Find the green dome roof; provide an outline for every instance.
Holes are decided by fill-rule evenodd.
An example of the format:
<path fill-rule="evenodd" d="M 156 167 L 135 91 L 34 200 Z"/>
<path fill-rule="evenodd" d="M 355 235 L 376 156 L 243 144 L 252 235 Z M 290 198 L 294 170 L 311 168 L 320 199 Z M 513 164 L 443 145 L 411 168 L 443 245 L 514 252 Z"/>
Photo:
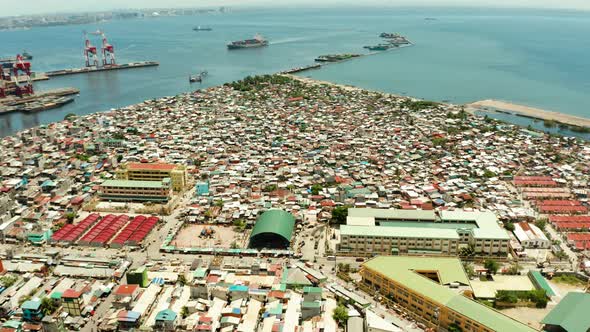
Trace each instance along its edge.
<path fill-rule="evenodd" d="M 269 210 L 260 215 L 258 218 L 250 236 L 250 246 L 257 246 L 257 239 L 262 239 L 270 237 L 281 237 L 276 240 L 285 244 L 288 246 L 292 236 L 295 223 L 295 219 L 293 215 L 283 210 Z"/>

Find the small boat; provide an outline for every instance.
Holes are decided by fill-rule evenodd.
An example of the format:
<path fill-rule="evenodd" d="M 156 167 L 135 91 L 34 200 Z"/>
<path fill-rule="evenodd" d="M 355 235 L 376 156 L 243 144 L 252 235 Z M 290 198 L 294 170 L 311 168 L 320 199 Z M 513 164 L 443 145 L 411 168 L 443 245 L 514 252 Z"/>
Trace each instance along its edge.
<path fill-rule="evenodd" d="M 205 77 L 209 74 L 208 73 L 207 71 L 203 71 L 198 74 L 199 75 L 189 76 L 189 82 L 192 83 L 197 83 L 195 82 L 201 83 L 204 78 Z"/>
<path fill-rule="evenodd" d="M 212 31 L 212 28 L 210 27 L 204 27 L 198 26 L 193 28 L 194 31 Z"/>

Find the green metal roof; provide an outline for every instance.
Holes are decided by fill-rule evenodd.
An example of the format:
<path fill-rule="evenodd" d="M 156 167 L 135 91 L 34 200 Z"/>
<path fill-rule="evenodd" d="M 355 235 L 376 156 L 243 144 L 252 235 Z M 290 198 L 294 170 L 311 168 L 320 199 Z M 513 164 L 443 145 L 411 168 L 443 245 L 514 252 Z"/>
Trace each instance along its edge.
<path fill-rule="evenodd" d="M 273 233 L 278 235 L 290 242 L 292 235 L 295 222 L 295 218 L 288 212 L 281 210 L 269 210 L 260 215 L 257 220 L 250 236 L 252 238 L 257 235 L 265 233 Z"/>
<path fill-rule="evenodd" d="M 428 238 L 451 239 L 459 239 L 459 236 L 456 230 L 452 229 L 432 228 L 400 227 L 361 226 L 340 225 L 340 231 L 341 235 L 356 236 L 388 237 L 403 238 Z"/>
<path fill-rule="evenodd" d="M 460 260 L 456 258 L 436 258 L 414 257 L 380 256 L 364 263 L 365 268 L 379 273 L 426 297 L 494 330 L 515 332 L 524 331 L 530 332 L 535 330 L 492 309 L 465 297 L 447 287 L 438 284 L 430 279 L 414 271 L 437 271 L 439 279 L 442 285 L 458 282 L 469 286 L 469 283 Z"/>
<path fill-rule="evenodd" d="M 552 288 L 551 287 L 546 280 L 539 271 L 536 271 L 532 270 L 534 271 L 529 271 L 529 277 L 533 279 L 534 283 L 539 287 L 546 291 L 547 296 L 551 297 L 556 295 Z"/>
<path fill-rule="evenodd" d="M 28 300 L 30 301 L 26 301 L 21 305 L 21 309 L 26 310 L 30 310 L 34 311 L 39 310 L 39 309 L 41 305 L 41 301 L 37 300 Z"/>
<path fill-rule="evenodd" d="M 559 303 L 541 322 L 544 324 L 559 326 L 569 332 L 586 332 L 590 327 L 590 300 L 590 294 L 574 292 L 569 292 Z"/>
<path fill-rule="evenodd" d="M 164 188 L 162 181 L 148 181 L 126 180 L 107 180 L 102 183 L 102 187 L 114 187 L 135 188 Z"/>
<path fill-rule="evenodd" d="M 167 309 L 160 311 L 156 316 L 156 321 L 173 321 L 176 319 L 177 315 L 175 312 L 169 309 Z"/>

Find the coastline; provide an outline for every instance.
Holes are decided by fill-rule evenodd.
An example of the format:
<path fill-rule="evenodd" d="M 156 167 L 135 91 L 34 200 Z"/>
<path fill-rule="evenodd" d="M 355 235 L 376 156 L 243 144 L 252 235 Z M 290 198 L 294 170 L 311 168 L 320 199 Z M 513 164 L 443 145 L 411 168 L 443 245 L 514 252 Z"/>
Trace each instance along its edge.
<path fill-rule="evenodd" d="M 528 118 L 546 121 L 553 121 L 562 124 L 578 127 L 583 127 L 590 128 L 590 118 L 585 118 L 568 114 L 545 110 L 529 106 L 516 104 L 504 101 L 488 99 L 479 101 L 473 103 L 465 104 L 466 110 L 470 111 L 473 113 L 477 111 L 488 111 L 504 113 L 508 113 L 513 115 L 526 117 Z"/>

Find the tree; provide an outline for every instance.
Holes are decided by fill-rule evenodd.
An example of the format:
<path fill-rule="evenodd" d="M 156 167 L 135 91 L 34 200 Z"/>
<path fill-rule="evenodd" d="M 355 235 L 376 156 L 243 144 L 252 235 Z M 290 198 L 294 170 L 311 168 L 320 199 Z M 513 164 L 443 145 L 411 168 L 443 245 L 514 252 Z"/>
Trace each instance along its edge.
<path fill-rule="evenodd" d="M 504 224 L 504 228 L 509 231 L 512 232 L 514 231 L 515 227 L 513 223 L 511 222 L 507 222 L 505 223 Z"/>
<path fill-rule="evenodd" d="M 492 274 L 496 274 L 499 268 L 499 263 L 492 259 L 486 259 L 484 263 L 484 267 Z"/>
<path fill-rule="evenodd" d="M 514 264 L 513 262 L 507 270 L 507 274 L 512 275 L 518 275 L 520 270 L 523 269 L 521 268 L 523 267 L 516 262 Z"/>
<path fill-rule="evenodd" d="M 56 302 L 52 299 L 48 297 L 44 297 L 41 301 L 41 304 L 40 308 L 44 315 L 50 315 L 54 313 L 58 308 L 58 306 Z"/>
<path fill-rule="evenodd" d="M 319 193 L 323 188 L 321 184 L 315 184 L 311 186 L 311 191 L 312 195 L 318 195 Z"/>
<path fill-rule="evenodd" d="M 188 315 L 189 314 L 187 306 L 183 306 L 181 309 L 180 314 L 183 319 L 185 319 Z"/>
<path fill-rule="evenodd" d="M 344 326 L 346 323 L 348 319 L 348 311 L 345 306 L 339 305 L 334 309 L 332 318 L 341 326 Z"/>
<path fill-rule="evenodd" d="M 450 332 L 461 332 L 463 331 L 462 328 L 455 323 L 451 323 L 448 328 L 447 331 Z"/>
<path fill-rule="evenodd" d="M 547 222 L 546 219 L 540 219 L 535 222 L 535 225 L 542 230 L 544 230 L 546 226 Z"/>
<path fill-rule="evenodd" d="M 472 264 L 468 262 L 463 262 L 463 266 L 465 271 L 467 274 L 469 278 L 473 278 L 477 275 L 476 274 L 475 270 Z"/>
<path fill-rule="evenodd" d="M 333 209 L 332 214 L 332 218 L 331 220 L 332 224 L 345 224 L 347 219 L 349 206 L 344 205 L 346 206 L 340 206 Z"/>
<path fill-rule="evenodd" d="M 74 220 L 76 216 L 76 213 L 74 212 L 68 212 L 64 215 L 68 222 L 68 223 L 72 223 Z"/>
<path fill-rule="evenodd" d="M 177 280 L 179 284 L 183 286 L 186 285 L 187 282 L 186 277 L 184 273 L 180 273 L 182 274 L 179 274 L 178 279 L 179 280 Z"/>

